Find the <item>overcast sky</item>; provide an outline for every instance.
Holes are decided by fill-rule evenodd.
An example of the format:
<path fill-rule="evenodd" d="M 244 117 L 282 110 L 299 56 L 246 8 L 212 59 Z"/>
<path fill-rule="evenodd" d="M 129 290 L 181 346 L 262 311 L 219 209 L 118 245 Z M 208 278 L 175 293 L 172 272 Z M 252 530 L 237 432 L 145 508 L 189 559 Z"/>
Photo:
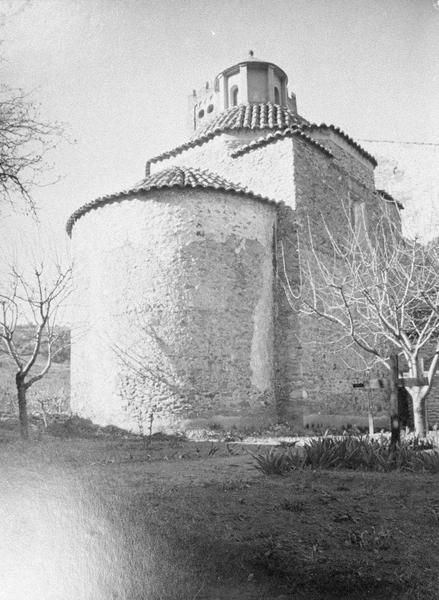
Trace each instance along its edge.
<path fill-rule="evenodd" d="M 297 94 L 299 112 L 312 121 L 334 123 L 356 138 L 439 142 L 439 0 L 30 0 L 0 0 L 3 24 L 0 31 L 2 46 L 1 79 L 10 85 L 25 88 L 41 106 L 41 114 L 45 119 L 64 122 L 73 144 L 62 143 L 51 158 L 61 179 L 56 185 L 36 191 L 36 198 L 42 209 L 42 218 L 61 239 L 65 220 L 76 207 L 106 193 L 116 192 L 142 179 L 146 159 L 185 140 L 187 96 L 226 67 L 244 58 L 251 48 L 257 57 L 278 64 L 289 75 L 289 89 Z"/>

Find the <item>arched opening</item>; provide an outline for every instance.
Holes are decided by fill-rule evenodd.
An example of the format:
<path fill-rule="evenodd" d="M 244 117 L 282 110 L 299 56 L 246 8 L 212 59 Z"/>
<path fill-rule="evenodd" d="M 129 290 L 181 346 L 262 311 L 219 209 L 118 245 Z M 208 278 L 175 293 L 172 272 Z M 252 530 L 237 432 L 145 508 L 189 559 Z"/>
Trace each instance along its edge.
<path fill-rule="evenodd" d="M 238 85 L 237 87 L 236 85 L 232 87 L 230 91 L 230 105 L 233 106 L 237 106 L 238 104 Z"/>
<path fill-rule="evenodd" d="M 208 104 L 210 105 L 207 108 L 207 113 L 211 113 L 213 111 L 214 107 L 212 104 Z"/>
<path fill-rule="evenodd" d="M 200 118 L 200 119 L 204 117 L 204 111 L 202 108 L 198 113 L 198 118 Z"/>
<path fill-rule="evenodd" d="M 280 104 L 280 95 L 278 87 L 274 87 L 274 103 L 276 104 Z"/>

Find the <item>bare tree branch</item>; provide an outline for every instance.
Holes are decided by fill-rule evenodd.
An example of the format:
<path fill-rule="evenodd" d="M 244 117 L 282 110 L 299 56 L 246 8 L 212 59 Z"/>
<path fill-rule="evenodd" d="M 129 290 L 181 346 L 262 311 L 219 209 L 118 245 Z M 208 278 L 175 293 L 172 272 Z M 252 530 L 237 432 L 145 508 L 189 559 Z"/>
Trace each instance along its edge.
<path fill-rule="evenodd" d="M 14 266 L 10 269 L 9 288 L 0 295 L 0 336 L 7 353 L 14 362 L 17 368 L 15 375 L 22 437 L 27 437 L 27 416 L 26 391 L 34 384 L 46 375 L 52 364 L 53 358 L 60 349 L 53 350 L 59 338 L 55 333 L 56 321 L 60 307 L 67 299 L 71 290 L 71 267 L 63 268 L 57 266 L 55 275 L 50 277 L 44 264 L 40 264 L 38 268 L 34 268 L 32 275 L 24 275 Z M 18 324 L 26 322 L 29 315 L 34 328 L 33 345 L 29 358 L 24 349 L 19 349 L 16 339 Z M 38 372 L 33 372 L 43 352 L 43 347 L 46 357 L 45 362 Z"/>
<path fill-rule="evenodd" d="M 38 106 L 21 90 L 14 90 L 3 84 L 0 88 L 0 201 L 6 201 L 12 204 L 19 198 L 24 200 L 26 208 L 35 214 L 36 208 L 31 193 L 33 186 L 43 185 L 42 174 L 50 168 L 45 159 L 49 151 L 54 148 L 63 132 L 59 124 L 50 124 L 40 119 Z"/>
<path fill-rule="evenodd" d="M 282 248 L 283 286 L 291 307 L 295 310 L 330 323 L 344 336 L 352 341 L 363 357 L 367 355 L 390 368 L 391 356 L 397 354 L 405 356 L 411 379 L 408 389 L 422 412 L 425 407 L 425 401 L 431 389 L 439 364 L 439 252 L 436 245 L 424 246 L 417 240 L 406 240 L 385 213 L 367 229 L 365 222 L 359 230 L 353 227 L 346 209 L 345 235 L 335 234 L 323 219 L 326 240 L 324 246 L 314 238 L 311 222 L 299 238 L 299 279 L 295 289 L 288 279 L 284 253 Z M 418 353 L 435 343 L 435 352 L 427 374 L 428 384 L 424 383 L 424 373 Z"/>

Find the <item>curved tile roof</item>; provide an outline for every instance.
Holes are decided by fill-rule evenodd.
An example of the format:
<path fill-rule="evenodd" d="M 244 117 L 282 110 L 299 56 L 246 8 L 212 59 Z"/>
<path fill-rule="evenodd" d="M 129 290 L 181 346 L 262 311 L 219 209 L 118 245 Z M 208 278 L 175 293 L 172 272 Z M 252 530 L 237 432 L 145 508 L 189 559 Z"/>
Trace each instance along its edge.
<path fill-rule="evenodd" d="M 194 139 L 205 135 L 211 133 L 227 130 L 248 129 L 252 130 L 263 129 L 280 129 L 302 124 L 307 122 L 304 119 L 286 107 L 268 102 L 269 103 L 249 104 L 242 104 L 228 109 L 220 113 L 210 121 L 203 127 L 199 128 L 195 134 Z"/>
<path fill-rule="evenodd" d="M 200 146 L 214 138 L 216 136 L 224 132 L 218 131 L 218 132 L 205 135 L 201 137 L 184 143 L 168 151 L 166 151 L 146 161 L 146 170 L 148 175 L 149 165 L 153 163 L 159 162 L 175 156 L 193 147 Z"/>
<path fill-rule="evenodd" d="M 252 141 L 245 145 L 238 147 L 235 151 L 231 153 L 231 157 L 234 158 L 238 157 L 257 148 L 265 146 L 282 138 L 289 137 L 298 136 L 306 140 L 325 154 L 330 157 L 334 156 L 330 150 L 308 135 L 301 129 L 296 127 L 297 128 L 289 128 L 278 131 L 276 131 L 265 136 L 262 136 Z"/>
<path fill-rule="evenodd" d="M 241 192 L 245 190 L 240 186 L 226 180 L 217 174 L 207 170 L 203 170 L 181 166 L 173 166 L 146 177 L 130 191 L 133 192 L 144 191 L 154 189 L 177 187 L 200 187 L 230 190 Z"/>
<path fill-rule="evenodd" d="M 217 174 L 209 171 L 192 168 L 174 166 L 156 173 L 147 177 L 130 189 L 101 197 L 85 204 L 79 208 L 71 215 L 66 224 L 66 230 L 69 236 L 71 236 L 72 229 L 77 220 L 89 211 L 100 207 L 126 198 L 136 193 L 162 189 L 179 188 L 199 188 L 219 190 L 245 195 L 250 198 L 256 200 L 275 204 L 275 201 L 259 194 L 254 193 L 239 185 L 229 181 L 223 178 Z"/>
<path fill-rule="evenodd" d="M 308 141 L 323 149 L 324 145 L 312 137 L 313 130 L 325 129 L 335 132 L 375 166 L 377 166 L 377 160 L 346 133 L 336 126 L 323 123 L 319 125 L 310 123 L 300 116 L 281 106 L 270 103 L 239 105 L 218 114 L 214 119 L 196 132 L 196 137 L 168 151 L 162 153 L 148 160 L 145 168 L 149 170 L 149 165 L 176 156 L 189 149 L 205 144 L 218 135 L 229 132 L 246 129 L 254 130 L 273 129 L 273 133 L 266 136 L 267 141 L 271 141 L 276 137 L 278 132 L 294 131 Z M 260 144 L 257 140 L 243 146 L 242 151 L 250 150 L 265 143 L 261 138 Z M 233 155 L 237 157 L 242 153 L 237 149 Z"/>
<path fill-rule="evenodd" d="M 378 163 L 373 155 L 368 152 L 359 144 L 352 138 L 342 130 L 340 128 L 333 125 L 328 125 L 324 123 L 319 124 L 321 125 L 313 124 L 309 124 L 304 126 L 304 128 L 310 131 L 322 129 L 330 130 L 339 135 L 349 144 L 357 150 L 361 155 L 372 163 L 376 167 Z"/>
<path fill-rule="evenodd" d="M 247 129 L 253 130 L 272 129 L 276 130 L 310 125 L 306 120 L 284 107 L 268 103 L 261 104 L 250 104 L 233 107 L 219 114 L 203 128 L 197 130 L 196 137 L 168 151 L 162 153 L 148 160 L 145 166 L 148 171 L 149 165 L 175 156 L 187 150 L 206 143 L 218 135 L 232 131 Z"/>

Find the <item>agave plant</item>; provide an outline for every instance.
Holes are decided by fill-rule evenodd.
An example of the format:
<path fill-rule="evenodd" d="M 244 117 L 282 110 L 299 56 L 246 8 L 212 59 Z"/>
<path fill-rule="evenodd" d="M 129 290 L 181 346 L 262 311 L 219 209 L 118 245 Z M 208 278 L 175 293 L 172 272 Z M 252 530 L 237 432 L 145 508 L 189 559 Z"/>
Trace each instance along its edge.
<path fill-rule="evenodd" d="M 266 453 L 256 454 L 250 451 L 249 453 L 256 461 L 255 467 L 266 475 L 284 475 L 289 471 L 297 469 L 302 469 L 304 466 L 304 461 L 303 457 L 293 453 L 290 448 L 285 449 L 271 447 Z"/>
<path fill-rule="evenodd" d="M 411 472 L 424 471 L 439 473 L 439 451 L 435 451 L 429 448 L 426 441 L 427 450 L 424 449 L 424 442 L 410 440 L 402 442 L 400 446 L 395 449 L 391 447 L 390 440 L 386 438 L 377 440 L 366 437 L 352 437 L 340 439 L 326 437 L 310 440 L 303 447 L 303 457 L 292 453 L 291 449 L 273 448 L 264 454 L 252 454 L 256 461 L 256 468 L 267 474 L 277 474 L 282 475 L 293 469 L 310 468 L 314 470 L 319 469 L 345 469 L 387 472 L 397 470 Z"/>
<path fill-rule="evenodd" d="M 432 473 L 439 473 L 439 451 L 433 451 L 431 452 L 426 452 L 418 453 L 415 459 L 417 466 L 416 470 L 420 471 L 424 471 Z"/>
<path fill-rule="evenodd" d="M 310 466 L 310 468 L 315 469 L 319 468 L 324 469 L 337 468 L 340 463 L 340 455 L 342 454 L 343 450 L 339 442 L 335 439 L 327 437 L 311 440 L 304 446 L 305 454 L 305 464 Z"/>

